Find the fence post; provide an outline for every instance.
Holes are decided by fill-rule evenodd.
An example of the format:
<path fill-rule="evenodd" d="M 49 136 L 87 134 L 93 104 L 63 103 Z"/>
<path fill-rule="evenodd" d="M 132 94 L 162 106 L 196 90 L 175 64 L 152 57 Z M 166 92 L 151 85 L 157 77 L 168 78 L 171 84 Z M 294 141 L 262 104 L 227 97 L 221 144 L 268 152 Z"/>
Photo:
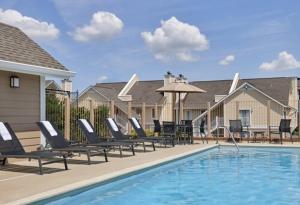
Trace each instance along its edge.
<path fill-rule="evenodd" d="M 207 135 L 209 139 L 211 136 L 211 117 L 210 106 L 210 102 L 207 102 L 207 133 L 208 131 Z"/>
<path fill-rule="evenodd" d="M 239 119 L 239 103 L 240 102 L 236 101 L 236 119 Z"/>
<path fill-rule="evenodd" d="M 70 140 L 70 113 L 71 115 L 70 108 L 70 95 L 66 95 L 68 96 L 64 99 L 65 108 L 64 117 L 65 118 L 64 125 L 64 135 L 67 140 Z"/>
<path fill-rule="evenodd" d="M 158 105 L 159 104 L 155 103 L 155 108 L 154 106 L 155 112 L 155 119 L 158 120 L 159 120 L 158 113 Z"/>
<path fill-rule="evenodd" d="M 146 128 L 146 104 L 144 101 L 142 104 L 142 126 L 145 130 Z"/>
<path fill-rule="evenodd" d="M 115 112 L 114 107 L 114 100 L 111 100 L 110 103 L 110 117 L 114 119 Z"/>
<path fill-rule="evenodd" d="M 128 118 L 131 118 L 132 114 L 132 102 L 130 101 L 128 101 Z M 132 133 L 131 132 L 131 125 L 132 124 L 128 123 L 128 134 Z"/>
<path fill-rule="evenodd" d="M 270 117 L 271 103 L 269 99 L 267 102 L 267 135 L 269 138 L 270 140 Z"/>
<path fill-rule="evenodd" d="M 95 117 L 94 116 L 94 105 L 92 100 L 89 100 L 89 107 L 90 115 L 90 119 L 89 119 L 92 125 L 94 126 L 95 123 L 94 122 Z"/>

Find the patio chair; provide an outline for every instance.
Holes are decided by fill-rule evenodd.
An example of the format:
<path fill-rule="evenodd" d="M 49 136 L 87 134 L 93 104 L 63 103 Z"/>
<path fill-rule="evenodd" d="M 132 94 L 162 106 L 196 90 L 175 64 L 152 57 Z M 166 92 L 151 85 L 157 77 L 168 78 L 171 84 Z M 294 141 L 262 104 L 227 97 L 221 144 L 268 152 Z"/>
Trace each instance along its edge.
<path fill-rule="evenodd" d="M 162 129 L 163 127 L 162 134 L 163 132 L 162 136 L 167 137 L 167 136 L 169 137 L 173 137 L 175 140 L 176 136 L 176 127 L 175 122 L 171 121 L 163 121 L 163 125 Z M 178 141 L 179 141 L 178 137 L 177 140 Z"/>
<path fill-rule="evenodd" d="M 3 167 L 6 163 L 8 158 L 28 159 L 30 160 L 35 158 L 38 162 L 40 175 L 43 175 L 43 165 L 59 162 L 63 161 L 64 163 L 65 169 L 68 170 L 67 159 L 66 161 L 67 155 L 67 153 L 58 152 L 60 153 L 58 153 L 46 151 L 40 151 L 26 152 L 18 139 L 16 135 L 8 123 L 6 123 L 0 122 L 0 157 L 2 160 Z M 46 160 L 46 162 L 42 162 L 42 160 Z"/>
<path fill-rule="evenodd" d="M 155 143 L 153 140 L 139 139 L 133 139 L 132 136 L 128 135 L 124 135 L 120 130 L 120 129 L 114 119 L 110 118 L 106 118 L 106 123 L 111 133 L 114 140 L 128 142 L 132 143 L 135 145 L 143 144 L 142 145 L 145 153 L 146 151 L 146 147 L 145 143 L 147 142 L 151 142 L 152 143 L 153 151 L 155 151 Z"/>
<path fill-rule="evenodd" d="M 181 125 L 183 125 L 183 127 L 181 129 L 181 135 L 183 135 L 186 141 L 186 137 L 191 144 L 193 143 L 193 125 L 192 120 L 181 120 Z"/>
<path fill-rule="evenodd" d="M 161 126 L 159 120 L 153 120 L 154 124 L 154 133 L 157 133 L 159 137 L 161 134 Z"/>
<path fill-rule="evenodd" d="M 205 131 L 205 122 L 203 119 L 200 124 L 200 130 L 199 128 L 200 133 L 200 137 L 202 140 L 202 141 L 204 145 L 204 141 L 205 139 L 208 145 L 207 135 Z"/>
<path fill-rule="evenodd" d="M 122 151 L 123 151 L 123 147 L 130 147 L 131 151 L 132 149 L 132 154 L 135 155 L 134 148 L 133 144 L 131 143 L 119 141 L 106 141 L 108 140 L 100 137 L 99 137 L 97 133 L 95 132 L 93 127 L 91 123 L 86 119 L 79 119 L 78 122 L 78 124 L 83 133 L 87 140 L 87 146 L 99 146 L 107 148 L 118 148 L 120 152 L 120 156 L 122 157 L 123 156 Z"/>
<path fill-rule="evenodd" d="M 147 136 L 144 130 L 137 119 L 133 117 L 134 118 L 129 118 L 129 121 L 137 134 L 137 135 L 139 139 L 143 139 L 150 140 L 156 142 L 163 142 L 166 148 L 166 146 L 168 142 L 173 146 L 175 146 L 174 143 L 174 138 L 172 137 L 158 136 L 160 137 L 151 136 Z"/>
<path fill-rule="evenodd" d="M 108 161 L 107 156 L 106 149 L 102 147 L 87 147 L 79 145 L 72 145 L 68 144 L 62 133 L 57 129 L 55 125 L 48 121 L 40 121 L 42 122 L 37 122 L 38 126 L 39 126 L 42 133 L 51 147 L 51 150 L 56 151 L 63 151 L 67 152 L 71 155 L 73 153 L 77 153 L 82 154 L 80 153 L 86 154 L 88 163 L 90 166 L 91 162 L 90 158 L 93 156 L 104 154 L 105 160 L 107 163 Z"/>
<path fill-rule="evenodd" d="M 293 143 L 293 141 L 291 129 L 290 125 L 291 121 L 291 119 L 282 119 L 281 118 L 279 127 L 275 126 L 270 126 L 270 142 L 275 139 L 272 139 L 272 134 L 279 134 L 280 136 L 280 143 L 283 144 L 283 133 L 289 133 L 291 142 Z M 278 128 L 278 130 L 272 130 L 272 128 Z"/>
<path fill-rule="evenodd" d="M 247 134 L 248 136 L 248 142 L 249 144 L 250 136 L 250 132 L 248 130 L 246 131 L 243 130 L 242 121 L 240 120 L 229 120 L 229 125 L 230 123 L 229 129 L 230 133 L 232 133 L 235 140 L 238 141 L 242 141 L 242 138 L 246 136 Z M 240 135 L 237 137 L 235 137 L 237 133 Z"/>

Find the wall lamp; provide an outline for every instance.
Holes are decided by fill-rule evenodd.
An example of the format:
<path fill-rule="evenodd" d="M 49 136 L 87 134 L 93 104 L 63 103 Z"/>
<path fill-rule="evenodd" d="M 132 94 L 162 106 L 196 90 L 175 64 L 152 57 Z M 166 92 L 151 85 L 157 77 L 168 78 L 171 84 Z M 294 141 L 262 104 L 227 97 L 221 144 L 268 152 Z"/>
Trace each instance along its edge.
<path fill-rule="evenodd" d="M 11 76 L 10 79 L 10 87 L 13 88 L 19 88 L 20 86 L 20 81 L 19 77 L 15 76 Z"/>

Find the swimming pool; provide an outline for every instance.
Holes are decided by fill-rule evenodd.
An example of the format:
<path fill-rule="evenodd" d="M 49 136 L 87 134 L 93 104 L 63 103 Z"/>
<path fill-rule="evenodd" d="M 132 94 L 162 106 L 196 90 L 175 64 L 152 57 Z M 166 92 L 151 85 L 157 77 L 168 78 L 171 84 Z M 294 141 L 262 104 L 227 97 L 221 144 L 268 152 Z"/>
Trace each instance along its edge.
<path fill-rule="evenodd" d="M 300 204 L 300 149 L 284 148 L 241 148 L 238 155 L 233 148 L 221 147 L 204 152 L 148 170 L 138 174 L 103 185 L 95 186 L 87 190 L 77 191 L 63 196 L 62 198 L 53 198 L 39 203 L 42 204 L 56 205 L 67 204 L 98 204 L 113 205 L 120 204 L 124 205 L 151 204 L 174 204 L 178 205 L 187 204 L 191 205 L 206 204 L 224 204 L 228 205 L 243 204 L 281 204 Z"/>

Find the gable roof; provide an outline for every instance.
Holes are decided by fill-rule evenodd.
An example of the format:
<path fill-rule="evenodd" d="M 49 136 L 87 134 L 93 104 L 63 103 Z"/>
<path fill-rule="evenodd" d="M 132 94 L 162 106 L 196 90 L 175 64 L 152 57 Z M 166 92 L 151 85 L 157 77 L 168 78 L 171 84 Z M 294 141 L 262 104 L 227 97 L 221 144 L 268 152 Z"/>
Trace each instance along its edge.
<path fill-rule="evenodd" d="M 61 87 L 55 82 L 57 81 L 51 80 L 45 80 L 45 87 L 46 89 L 61 90 Z"/>
<path fill-rule="evenodd" d="M 139 81 L 135 83 L 128 93 L 130 95 L 132 95 L 132 99 L 134 104 L 140 104 L 144 102 L 149 105 L 153 105 L 156 103 L 160 103 L 162 102 L 164 98 L 163 94 L 156 92 L 156 90 L 164 85 L 164 81 L 162 80 L 153 80 L 149 81 Z"/>
<path fill-rule="evenodd" d="M 48 68 L 62 70 L 67 71 L 67 69 L 55 59 L 47 52 L 31 39 L 23 32 L 19 29 L 15 27 L 2 23 L 0 23 L 0 60 L 19 63 Z"/>
<path fill-rule="evenodd" d="M 119 92 L 121 91 L 126 84 L 126 82 L 116 82 L 114 83 L 97 83 L 93 88 L 97 90 L 98 94 L 99 93 L 109 100 L 113 100 L 116 106 L 120 108 L 123 112 L 127 113 L 127 103 L 120 100 L 118 97 Z"/>
<path fill-rule="evenodd" d="M 279 77 L 275 78 L 267 78 L 245 79 L 240 79 L 237 86 L 239 87 L 245 83 L 247 83 L 253 86 L 259 90 L 272 98 L 285 105 L 287 105 L 289 99 L 289 93 L 291 86 L 291 82 L 294 77 Z M 211 102 L 211 105 L 215 104 L 215 95 L 228 95 L 232 81 L 233 80 L 218 80 L 216 81 L 197 81 L 190 83 L 201 88 L 207 91 L 207 93 L 200 93 L 188 94 L 184 102 L 186 106 L 188 106 L 197 103 L 204 103 Z"/>
<path fill-rule="evenodd" d="M 276 78 L 267 78 L 245 79 L 240 79 L 237 86 L 240 87 L 246 83 L 252 86 L 257 90 L 270 98 L 275 100 L 280 103 L 284 105 L 288 105 L 289 92 L 291 89 L 291 81 L 295 78 L 291 77 L 278 77 Z M 228 95 L 229 90 L 233 80 L 216 80 L 214 81 L 196 81 L 189 83 L 207 91 L 206 93 L 191 93 L 187 95 L 184 101 L 184 106 L 189 108 L 206 109 L 207 102 L 211 102 L 212 107 L 215 103 L 215 95 Z M 148 105 L 154 105 L 155 103 L 162 104 L 165 97 L 160 93 L 155 90 L 163 86 L 164 82 L 163 80 L 153 80 L 151 81 L 137 81 L 127 94 L 132 95 L 133 105 L 140 104 L 144 102 Z M 125 112 L 127 112 L 127 103 L 122 101 L 118 98 L 118 94 L 126 84 L 126 82 L 117 82 L 113 83 L 97 83 L 94 87 L 97 91 L 110 100 L 114 100 L 116 105 L 121 108 Z"/>

